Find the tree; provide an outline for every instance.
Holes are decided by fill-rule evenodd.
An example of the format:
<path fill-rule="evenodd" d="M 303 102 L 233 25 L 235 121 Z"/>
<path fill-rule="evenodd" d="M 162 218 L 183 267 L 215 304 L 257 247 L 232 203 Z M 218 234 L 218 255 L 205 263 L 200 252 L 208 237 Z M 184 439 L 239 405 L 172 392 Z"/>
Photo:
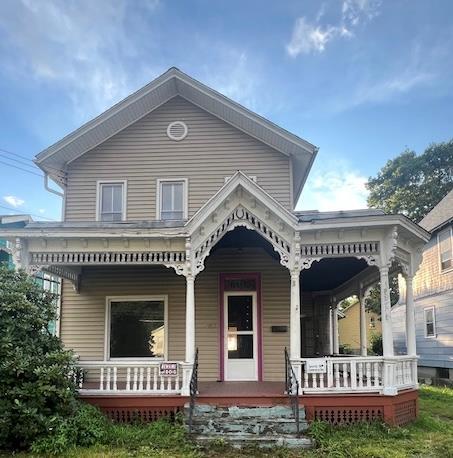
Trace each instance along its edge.
<path fill-rule="evenodd" d="M 365 298 L 365 307 L 367 311 L 373 312 L 380 316 L 381 314 L 381 302 L 380 287 L 380 283 L 378 283 L 371 288 Z M 398 301 L 399 297 L 399 291 L 398 278 L 396 275 L 389 278 L 390 296 L 391 306 L 395 305 Z"/>
<path fill-rule="evenodd" d="M 368 205 L 375 208 L 379 208 L 388 213 L 401 213 L 418 222 L 453 188 L 453 139 L 448 142 L 435 144 L 431 144 L 422 154 L 418 155 L 413 151 L 407 149 L 394 159 L 388 161 L 384 167 L 379 171 L 376 177 L 370 177 L 366 186 L 369 190 Z"/>
<path fill-rule="evenodd" d="M 63 349 L 61 341 L 49 332 L 48 323 L 57 317 L 54 303 L 55 295 L 44 291 L 29 277 L 23 272 L 17 272 L 1 267 L 0 272 L 0 448 L 16 449 L 29 447 L 34 440 L 45 435 L 58 424 L 59 419 L 71 416 L 76 408 L 75 399 L 76 389 L 73 376 L 75 372 L 74 359 L 72 353 Z"/>

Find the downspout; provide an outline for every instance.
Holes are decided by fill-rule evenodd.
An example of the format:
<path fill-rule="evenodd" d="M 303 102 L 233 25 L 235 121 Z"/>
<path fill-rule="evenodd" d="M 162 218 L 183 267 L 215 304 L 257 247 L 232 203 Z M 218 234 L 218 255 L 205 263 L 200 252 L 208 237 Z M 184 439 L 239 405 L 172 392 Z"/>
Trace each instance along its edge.
<path fill-rule="evenodd" d="M 48 181 L 49 177 L 47 172 L 44 172 L 44 185 L 46 190 L 62 198 L 62 218 L 64 221 L 65 213 L 65 193 L 60 192 L 53 189 L 49 187 L 49 183 Z"/>

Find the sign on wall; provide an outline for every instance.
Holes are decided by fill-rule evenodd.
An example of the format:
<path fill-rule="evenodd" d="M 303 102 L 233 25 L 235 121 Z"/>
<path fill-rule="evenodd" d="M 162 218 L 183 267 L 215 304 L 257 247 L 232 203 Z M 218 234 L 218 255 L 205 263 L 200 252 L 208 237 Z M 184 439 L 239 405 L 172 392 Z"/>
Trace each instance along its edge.
<path fill-rule="evenodd" d="M 306 361 L 305 369 L 307 373 L 326 373 L 327 370 L 326 361 L 324 358 L 311 358 Z"/>
<path fill-rule="evenodd" d="M 161 362 L 159 366 L 159 375 L 162 376 L 177 376 L 178 374 L 178 363 L 174 362 Z"/>

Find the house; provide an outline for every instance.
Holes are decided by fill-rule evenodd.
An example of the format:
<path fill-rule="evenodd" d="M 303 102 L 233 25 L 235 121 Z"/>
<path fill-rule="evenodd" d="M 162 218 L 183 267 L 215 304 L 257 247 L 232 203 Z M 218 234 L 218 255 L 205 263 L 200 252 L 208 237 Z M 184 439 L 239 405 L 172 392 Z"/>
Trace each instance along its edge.
<path fill-rule="evenodd" d="M 369 349 L 374 335 L 381 335 L 382 330 L 380 318 L 377 314 L 370 310 L 365 310 L 363 302 L 363 316 L 361 315 L 362 311 L 360 301 L 355 300 L 341 311 L 338 324 L 339 340 L 340 347 L 347 351 L 357 355 L 361 355 L 361 335 L 360 331 L 361 327 L 361 320 L 364 320 L 364 324 L 365 330 L 363 334 L 365 338 L 363 344 Z"/>
<path fill-rule="evenodd" d="M 420 221 L 420 225 L 431 233 L 431 237 L 424 249 L 422 263 L 414 279 L 413 287 L 415 304 L 417 350 L 419 357 L 419 377 L 423 378 L 446 379 L 453 380 L 453 262 L 452 258 L 453 196 L 453 189 Z M 405 329 L 400 325 L 395 327 L 395 348 L 400 353 L 404 353 L 406 346 Z M 392 314 L 394 323 L 400 323 L 405 311 L 405 288 L 403 284 L 401 303 L 393 307 Z"/>
<path fill-rule="evenodd" d="M 229 406 L 287 406 L 290 398 L 295 417 L 303 409 L 309 421 L 318 417 L 337 424 L 379 418 L 393 424 L 403 424 L 415 417 L 417 409 L 417 364 L 412 300 L 409 294 L 406 325 L 410 341 L 406 356 L 394 355 L 388 274 L 401 270 L 410 280 L 417 270 L 428 233 L 403 215 L 388 215 L 376 210 L 338 211 L 334 212 L 294 211 L 317 152 L 316 147 L 229 99 L 173 67 L 157 79 L 37 155 L 35 161 L 42 171 L 62 188 L 64 206 L 62 222 L 31 222 L 21 229 L 0 228 L 0 236 L 11 240 L 16 258 L 31 275 L 41 270 L 63 277 L 60 335 L 65 345 L 77 353 L 84 376 L 79 395 L 120 421 L 129 418 L 133 412 L 147 419 L 182 410 L 191 399 L 190 416 L 196 411 L 192 405 Z M 349 357 L 333 354 L 337 306 L 342 299 L 362 292 L 379 280 L 381 285 L 384 356 Z"/>

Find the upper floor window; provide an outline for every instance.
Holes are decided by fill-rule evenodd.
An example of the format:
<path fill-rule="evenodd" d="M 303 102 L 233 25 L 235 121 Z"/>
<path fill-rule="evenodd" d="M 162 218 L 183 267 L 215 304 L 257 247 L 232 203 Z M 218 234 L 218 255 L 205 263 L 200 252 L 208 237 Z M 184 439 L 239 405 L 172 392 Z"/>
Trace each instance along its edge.
<path fill-rule="evenodd" d="M 121 181 L 119 182 L 98 182 L 98 220 L 108 222 L 113 222 L 125 220 L 125 215 L 126 211 L 125 207 L 126 195 L 126 181 Z"/>
<path fill-rule="evenodd" d="M 157 205 L 158 209 L 158 213 L 157 218 L 161 220 L 182 220 L 187 218 L 187 179 L 158 179 L 158 201 Z"/>
<path fill-rule="evenodd" d="M 435 307 L 431 307 L 429 308 L 424 309 L 424 315 L 425 333 L 425 337 L 435 337 L 436 335 L 435 313 Z"/>
<path fill-rule="evenodd" d="M 441 271 L 449 269 L 453 267 L 452 254 L 452 228 L 450 227 L 438 233 L 439 252 L 440 260 Z"/>

